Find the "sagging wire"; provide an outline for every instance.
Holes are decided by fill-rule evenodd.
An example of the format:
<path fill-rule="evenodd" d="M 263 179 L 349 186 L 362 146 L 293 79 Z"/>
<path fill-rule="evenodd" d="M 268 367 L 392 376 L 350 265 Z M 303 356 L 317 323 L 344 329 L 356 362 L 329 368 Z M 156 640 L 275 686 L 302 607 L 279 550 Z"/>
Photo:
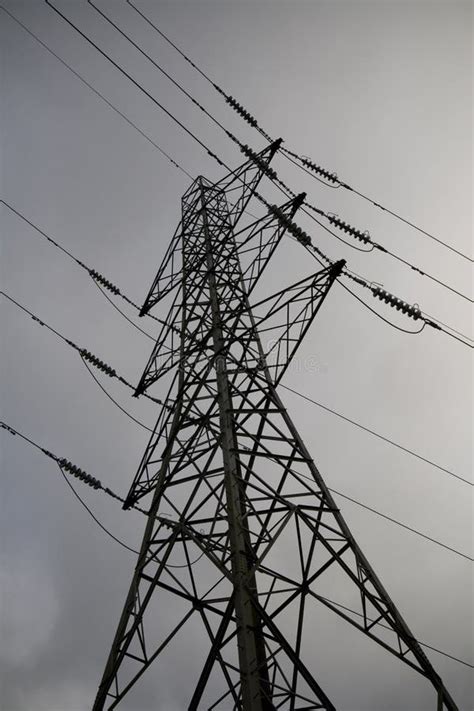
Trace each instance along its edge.
<path fill-rule="evenodd" d="M 229 131 L 207 110 L 178 82 L 167 72 L 105 13 L 96 6 L 91 0 L 86 0 L 96 11 L 103 18 L 134 47 L 157 69 L 163 74 L 212 121 L 251 159 L 265 172 L 270 179 L 291 194 L 293 194 L 288 186 L 277 176 L 276 171 L 266 166 L 263 161 L 259 161 L 257 156 L 249 147 L 244 145 Z M 338 218 L 327 213 L 306 202 L 307 207 L 325 217 L 332 223 L 364 242 L 372 246 L 368 249 L 361 249 L 339 237 L 336 233 L 326 227 L 318 220 L 311 215 L 310 216 L 331 235 L 349 247 L 366 253 L 376 249 L 396 259 L 413 270 L 472 303 L 471 299 L 449 285 L 427 273 L 370 239 L 367 234 L 353 228 Z M 336 177 L 305 158 L 307 164 L 316 168 L 323 173 L 326 178 L 336 181 Z M 251 116 L 231 97 L 234 107 L 242 116 L 246 115 Z"/>
<path fill-rule="evenodd" d="M 0 427 L 13 436 L 17 435 L 56 463 L 65 481 L 70 488 L 74 495 L 96 523 L 107 535 L 126 549 L 133 553 L 138 555 L 139 551 L 129 546 L 113 534 L 100 521 L 75 489 L 66 473 L 76 478 L 83 483 L 96 490 L 101 490 L 110 497 L 124 504 L 125 500 L 108 487 L 104 486 L 100 480 L 92 476 L 65 458 L 59 457 L 35 442 L 5 422 L 0 422 Z M 191 566 L 198 562 L 205 553 L 201 553 L 198 558 L 183 565 L 167 563 L 167 567 L 176 568 L 186 568 Z M 134 509 L 145 515 L 149 515 L 149 512 L 135 504 L 131 504 L 127 509 Z"/>
<path fill-rule="evenodd" d="M 74 342 L 67 338 L 44 321 L 38 318 L 35 314 L 15 300 L 4 291 L 0 291 L 0 293 L 18 308 L 30 316 L 36 323 L 46 328 L 79 354 L 84 362 L 87 361 L 103 372 L 111 378 L 115 378 L 128 388 L 135 394 L 137 388 L 122 376 L 118 374 L 116 370 L 102 360 L 86 349 L 81 347 Z M 159 405 L 172 410 L 172 407 L 160 399 L 154 397 L 145 392 L 139 394 Z M 129 413 L 125 413 L 132 419 L 134 419 Z M 111 402 L 115 402 L 110 395 Z M 144 427 L 148 429 L 144 424 L 140 423 Z"/>
<path fill-rule="evenodd" d="M 349 224 L 342 220 L 336 214 L 326 213 L 326 217 L 330 223 L 334 225 L 343 231 L 350 234 L 361 241 L 372 245 L 371 251 L 376 249 L 388 255 L 407 266 L 412 270 L 416 272 L 422 276 L 426 277 L 439 285 L 471 303 L 474 303 L 472 299 L 458 290 L 412 264 L 398 255 L 371 239 L 368 231 L 363 232 L 353 227 Z M 334 236 L 338 236 L 333 232 L 328 230 Z M 325 226 L 317 220 L 316 221 L 323 227 Z"/>
<path fill-rule="evenodd" d="M 157 340 L 150 334 L 139 326 L 123 312 L 107 294 L 100 284 L 93 277 L 93 282 L 102 294 L 117 312 L 137 330 L 154 342 Z M 123 299 L 130 303 L 130 302 L 119 290 L 115 291 L 116 287 L 115 286 L 113 293 L 119 295 Z M 133 303 L 133 307 L 137 310 L 140 308 Z"/>
<path fill-rule="evenodd" d="M 459 479 L 472 486 L 472 483 L 456 474 L 425 458 L 417 454 L 397 443 L 381 435 L 370 430 L 340 414 L 312 400 L 305 395 L 293 390 L 287 386 L 281 384 L 281 387 L 291 390 L 300 396 L 308 399 L 315 404 L 326 409 L 342 418 L 363 429 L 391 444 L 399 448 L 456 478 Z M 68 340 L 60 333 L 38 318 L 30 311 L 8 296 L 4 292 L 0 292 L 8 298 L 15 305 L 29 315 L 36 322 L 51 330 L 54 334 L 76 350 L 78 350 L 85 367 L 87 367 L 89 371 L 108 398 L 121 409 L 123 409 L 110 395 L 94 376 L 85 359 L 73 342 Z M 134 391 L 133 386 L 123 379 L 120 381 Z M 147 430 L 152 431 L 147 426 L 136 420 L 135 421 Z M 159 405 L 164 403 L 148 396 L 154 402 L 158 402 Z M 124 410 L 125 414 L 132 419 L 134 419 L 132 415 Z M 169 407 L 165 403 L 164 407 Z"/>
<path fill-rule="evenodd" d="M 370 291 L 373 297 L 382 300 L 390 306 L 403 313 L 414 320 L 422 320 L 423 324 L 420 329 L 413 331 L 399 326 L 390 321 L 380 314 L 344 284 L 340 278 L 336 280 L 344 289 L 371 312 L 387 324 L 400 331 L 410 335 L 418 335 L 427 325 L 435 329 L 440 330 L 467 346 L 473 348 L 470 344 L 445 330 L 435 321 L 425 317 L 417 305 L 412 305 L 378 286 L 369 283 L 364 279 L 344 268 L 342 274 Z M 291 219 L 281 212 L 279 208 L 273 205 L 267 206 L 293 237 L 305 247 L 321 266 L 334 263 L 320 250 L 314 245 L 309 234 L 303 230 Z"/>
<path fill-rule="evenodd" d="M 117 407 L 129 418 L 145 430 L 152 433 L 155 431 L 143 423 L 132 415 L 119 404 L 110 394 L 104 387 L 96 377 L 91 369 L 87 363 L 86 360 L 82 354 L 80 354 L 83 363 L 85 367 L 88 371 L 90 375 L 96 383 L 106 396 Z"/>
<path fill-rule="evenodd" d="M 88 42 L 105 58 L 127 78 L 152 101 L 157 106 L 163 110 L 166 115 L 170 118 L 178 125 L 204 149 L 218 164 L 226 168 L 230 173 L 235 175 L 235 171 L 232 170 L 214 153 L 199 138 L 168 110 L 127 72 L 73 23 L 57 8 L 52 4 L 50 0 L 44 0 L 48 5 Z M 281 180 L 275 177 L 275 171 L 269 168 L 265 164 L 265 171 L 274 182 L 284 186 Z M 241 150 L 247 153 L 252 161 L 258 155 L 246 146 L 241 145 Z M 261 202 L 268 206 L 268 202 L 255 190 L 254 194 Z M 285 194 L 295 196 L 293 191 L 285 186 L 284 190 Z M 366 305 L 363 300 L 358 299 L 362 304 Z M 349 293 L 353 295 L 352 291 L 346 288 Z M 433 325 L 432 323 L 427 321 L 428 325 Z M 462 343 L 461 339 L 455 339 Z M 383 321 L 389 322 L 381 317 Z M 398 328 L 398 330 L 405 330 Z"/>
<path fill-rule="evenodd" d="M 0 427 L 14 436 L 18 435 L 22 439 L 39 450 L 56 463 L 63 477 L 75 496 L 100 528 L 110 537 L 126 549 L 134 553 L 139 553 L 137 551 L 126 544 L 109 531 L 98 519 L 79 494 L 66 476 L 66 472 L 80 481 L 96 490 L 100 490 L 112 498 L 123 503 L 125 500 L 108 487 L 106 487 L 97 479 L 75 465 L 67 459 L 59 457 L 41 446 L 11 426 L 4 422 L 0 422 Z M 134 508 L 144 513 L 143 509 L 136 506 Z"/>
<path fill-rule="evenodd" d="M 337 187 L 341 187 L 352 192 L 379 209 L 390 214 L 392 216 L 438 243 L 454 253 L 472 263 L 474 260 L 469 256 L 440 239 L 397 213 L 377 202 L 373 199 L 344 182 L 338 179 L 336 175 L 331 173 L 317 165 L 308 159 L 302 157 L 286 148 L 282 147 L 279 152 L 286 153 L 302 163 L 302 165 L 307 166 L 316 173 L 325 177 L 329 175 L 333 181 L 337 183 Z"/>
<path fill-rule="evenodd" d="M 40 445 L 7 423 L 2 420 L 0 427 L 5 430 L 10 434 L 14 436 L 18 436 L 25 441 L 43 453 L 43 454 L 57 463 L 61 470 L 67 472 L 87 485 L 96 490 L 100 490 L 109 496 L 123 503 L 125 500 L 108 487 L 104 486 L 100 480 L 90 475 L 65 458 L 60 457 Z M 144 511 L 138 508 L 137 510 Z"/>
<path fill-rule="evenodd" d="M 338 178 L 337 174 L 318 165 L 306 156 L 302 156 L 282 146 L 278 149 L 287 159 L 292 158 L 294 163 L 328 187 L 343 188 L 356 194 L 376 207 L 390 214 L 404 223 L 471 262 L 474 260 L 445 242 L 398 214 L 365 195 Z M 257 119 L 234 98 L 228 94 L 204 72 L 141 11 L 129 0 L 125 1 L 170 45 L 225 99 L 226 103 L 252 127 L 258 131 L 269 143 L 274 142 L 272 138 L 258 123 Z"/>
<path fill-rule="evenodd" d="M 291 157 L 291 153 L 287 150 L 283 148 L 280 152 L 285 158 L 311 177 L 316 180 L 322 184 L 326 187 L 334 189 L 338 189 L 342 186 L 339 184 L 333 184 L 322 179 L 306 168 L 302 165 L 297 162 Z M 331 174 L 331 179 L 333 178 L 337 180 L 337 175 L 334 173 Z M 309 160 L 306 156 L 302 157 L 302 162 Z"/>
<path fill-rule="evenodd" d="M 65 474 L 62 468 L 58 461 L 58 466 L 65 481 L 76 498 L 85 509 L 98 526 L 112 539 L 124 548 L 133 553 L 138 555 L 139 551 L 131 547 L 116 536 L 108 529 L 100 521 L 76 490 Z"/>
<path fill-rule="evenodd" d="M 78 266 L 86 272 L 103 295 L 114 307 L 135 329 L 139 331 L 148 338 L 155 341 L 153 337 L 130 319 L 123 311 L 121 311 L 107 295 L 103 289 L 107 289 L 130 305 L 136 310 L 140 310 L 139 306 L 136 304 L 109 280 L 93 268 L 89 267 L 78 258 L 30 220 L 23 214 L 4 199 L 0 199 L 0 203 L 6 207 L 44 238 L 52 245 L 62 252 Z M 155 317 L 154 320 L 163 323 Z"/>
<path fill-rule="evenodd" d="M 368 254 L 372 252 L 375 248 L 375 243 L 368 237 L 362 241 L 371 245 L 369 249 L 364 249 L 357 246 L 345 240 L 338 235 L 332 230 L 325 225 L 313 215 L 303 208 L 303 212 L 308 216 L 325 231 L 337 239 L 345 245 L 360 252 Z M 305 204 L 312 210 L 317 210 L 311 205 L 307 203 Z"/>

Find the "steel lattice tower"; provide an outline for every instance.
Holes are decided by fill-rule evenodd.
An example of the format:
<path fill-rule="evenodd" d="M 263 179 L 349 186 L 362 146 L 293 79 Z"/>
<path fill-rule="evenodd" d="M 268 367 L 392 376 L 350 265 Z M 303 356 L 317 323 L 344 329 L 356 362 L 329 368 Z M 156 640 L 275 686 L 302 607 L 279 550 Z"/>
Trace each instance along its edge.
<path fill-rule="evenodd" d="M 250 306 L 250 299 L 260 277 L 303 199 L 301 195 L 241 229 L 243 213 L 280 142 L 274 144 L 214 185 L 200 176 L 182 198 L 182 219 L 142 309 L 143 315 L 165 298 L 172 304 L 136 392 L 140 395 L 159 380 L 166 383 L 168 395 L 128 495 L 125 507 L 147 503 L 147 524 L 133 577 L 93 709 L 115 708 L 154 660 L 196 632 L 198 622 L 207 642 L 189 652 L 200 668 L 195 677 L 183 680 L 189 692 L 187 708 L 254 711 L 320 709 L 335 709 L 319 684 L 305 645 L 313 633 L 307 622 L 312 606 L 324 605 L 428 679 L 437 691 L 433 707 L 456 710 L 455 704 L 357 544 L 278 395 L 278 383 L 343 265 L 342 261 Z M 350 608 L 339 606 L 324 595 L 326 581 L 345 589 Z"/>

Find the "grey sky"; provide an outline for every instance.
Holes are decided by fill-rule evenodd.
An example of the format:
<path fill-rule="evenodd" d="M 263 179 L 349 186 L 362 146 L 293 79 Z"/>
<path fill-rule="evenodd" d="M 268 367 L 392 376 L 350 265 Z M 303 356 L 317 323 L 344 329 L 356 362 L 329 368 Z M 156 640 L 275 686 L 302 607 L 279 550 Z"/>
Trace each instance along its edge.
<path fill-rule="evenodd" d="M 472 5 L 464 2 L 236 1 L 139 2 L 140 6 L 218 82 L 252 112 L 267 131 L 383 203 L 397 210 L 462 251 L 471 253 Z M 4 13 L 0 12 L 2 55 L 2 196 L 86 263 L 96 268 L 139 302 L 144 298 L 180 216 L 180 197 L 191 182 Z M 75 500 L 52 463 L 35 450 L 2 432 L 1 595 L 2 711 L 81 711 L 91 706 L 136 560 L 104 535 Z M 412 337 L 387 326 L 336 287 L 318 316 L 299 353 L 300 363 L 311 357 L 317 366 L 308 372 L 293 366 L 284 382 L 469 478 L 471 474 L 472 380 L 468 349 L 432 328 Z M 68 458 L 122 494 L 127 491 L 148 437 L 105 398 L 71 350 L 12 306 L 3 303 L 2 418 L 52 451 Z M 472 543 L 472 489 L 281 391 L 282 396 L 328 484 L 468 554 Z M 152 345 L 114 311 L 82 271 L 2 207 L 2 288 L 73 340 L 97 354 L 135 383 L 139 379 Z M 470 563 L 341 500 L 340 506 L 358 541 L 418 638 L 472 663 L 472 580 Z M 335 618 L 315 620 L 314 663 L 320 683 L 338 708 L 348 711 L 423 711 L 436 707 L 429 685 Z M 4 5 L 193 174 L 219 179 L 220 167 L 41 2 L 5 0 Z M 472 286 L 468 263 L 342 190 L 327 190 L 279 158 L 274 165 L 296 191 L 307 190 L 317 206 L 336 212 L 418 266 L 467 293 Z M 342 245 L 301 216 L 299 222 L 330 257 L 347 259 L 350 267 L 461 331 L 469 331 L 470 315 L 467 303 L 380 254 L 363 255 Z M 242 159 L 229 141 L 81 0 L 58 0 L 57 4 L 232 166 Z M 236 117 L 204 81 L 121 0 L 99 0 L 103 7 L 244 142 L 261 149 L 260 137 Z M 191 653 L 149 671 L 124 709 L 172 711 L 185 708 L 187 694 L 183 680 L 196 661 Z M 80 488 L 80 493 L 111 531 L 136 548 L 143 532 L 142 516 L 123 512 L 102 494 Z M 270 291 L 305 276 L 313 267 L 300 247 L 288 239 L 279 248 L 264 286 Z M 428 655 L 463 711 L 473 709 L 470 670 L 431 651 Z M 112 381 L 104 383 L 129 411 L 151 426 L 157 413 L 148 401 L 137 402 Z M 388 309 L 382 313 L 404 328 L 417 326 Z M 268 185 L 265 195 L 278 199 Z"/>

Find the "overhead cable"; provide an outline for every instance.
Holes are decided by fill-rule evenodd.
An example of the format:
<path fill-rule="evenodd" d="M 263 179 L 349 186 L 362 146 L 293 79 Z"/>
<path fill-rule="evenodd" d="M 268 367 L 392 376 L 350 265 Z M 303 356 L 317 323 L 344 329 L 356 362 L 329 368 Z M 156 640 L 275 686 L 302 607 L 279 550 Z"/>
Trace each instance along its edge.
<path fill-rule="evenodd" d="M 23 439 L 57 462 L 58 458 L 47 450 L 42 447 L 4 422 L 0 422 L 0 427 L 4 429 L 13 435 L 18 435 Z M 421 641 L 417 640 L 418 643 L 451 659 L 463 665 L 474 668 L 472 664 Z M 81 499 L 81 502 L 87 509 L 98 525 L 110 536 L 115 540 L 133 553 L 138 553 L 138 551 L 134 550 L 111 534 L 98 520 Z M 363 615 L 339 603 L 327 598 L 317 595 L 318 599 L 325 600 L 330 603 L 340 607 L 359 616 Z M 104 491 L 119 501 L 123 501 L 123 499 L 115 494 L 109 489 L 105 487 Z M 60 466 L 60 468 L 68 484 L 70 483 Z M 134 506 L 143 513 L 147 512 Z M 183 567 L 181 566 L 171 566 L 174 567 Z M 78 496 L 77 492 L 73 491 Z"/>
<path fill-rule="evenodd" d="M 81 355 L 82 360 L 85 367 L 88 371 L 91 376 L 98 386 L 112 403 L 118 408 L 129 418 L 141 427 L 147 431 L 152 433 L 155 431 L 143 423 L 132 415 L 119 404 L 110 394 L 103 386 L 87 363 L 85 358 Z"/>
<path fill-rule="evenodd" d="M 412 533 L 459 556 L 474 563 L 474 558 L 445 544 L 440 541 L 429 536 L 416 529 L 405 524 L 392 517 L 349 496 L 330 487 L 327 487 L 329 491 L 335 494 L 388 521 L 407 530 Z M 301 477 L 314 483 L 315 481 L 313 477 L 291 469 L 287 470 L 297 478 Z M 279 462 L 273 455 L 267 455 L 268 459 Z M 249 449 L 247 446 L 243 449 Z"/>
<path fill-rule="evenodd" d="M 86 271 L 89 275 L 92 273 L 99 274 L 93 269 L 91 269 L 85 265 L 67 250 L 62 247 L 59 243 L 52 238 L 9 204 L 2 200 L 3 203 L 16 214 L 44 237 L 51 243 L 63 252 Z M 368 431 L 376 436 L 378 436 L 385 441 L 425 461 L 435 467 L 467 483 L 472 484 L 461 477 L 433 462 L 415 453 L 385 437 L 365 428 L 341 414 L 333 412 L 335 414 L 351 422 L 352 424 Z M 100 284 L 101 283 L 105 284 L 107 288 L 111 288 L 111 292 L 115 295 L 118 295 L 131 305 L 139 312 L 140 307 L 127 297 L 124 292 L 109 281 L 101 278 Z M 125 313 L 119 309 L 101 288 L 98 283 L 94 281 L 98 287 L 114 308 L 118 310 L 121 315 L 128 319 Z M 270 206 L 273 213 L 278 215 L 278 209 L 274 206 Z M 433 321 L 435 318 L 427 314 L 422 314 Z M 304 234 L 300 234 L 301 230 L 298 234 L 300 238 L 303 237 L 303 243 L 305 240 Z M 324 408 L 324 406 L 314 400 L 314 404 Z M 302 397 L 311 400 L 307 396 L 297 393 Z M 383 318 L 380 314 L 374 312 L 378 317 Z M 370 308 L 365 302 L 361 302 L 368 308 Z M 444 324 L 440 323 L 447 328 L 452 328 Z M 454 331 L 459 335 L 464 335 L 459 332 Z M 329 411 L 332 412 L 329 408 L 325 408 Z M 55 332 L 55 333 L 61 337 L 61 335 Z M 292 238 L 296 240 L 296 236 Z M 359 298 L 355 294 L 354 297 Z M 157 321 L 156 317 L 152 317 Z M 290 389 L 286 386 L 281 386 Z M 465 338 L 469 338 L 466 335 Z"/>
<path fill-rule="evenodd" d="M 473 347 L 468 343 L 469 337 L 462 334 L 463 338 L 458 338 L 442 326 L 440 322 L 424 315 L 419 306 L 409 303 L 365 279 L 356 275 L 345 267 L 342 271 L 343 275 L 354 281 L 371 292 L 372 296 L 381 300 L 414 320 L 420 320 L 424 323 L 418 330 L 414 331 L 402 328 L 385 318 L 358 296 L 342 282 L 340 277 L 335 280 L 362 305 L 387 324 L 400 331 L 408 334 L 417 335 L 428 325 L 436 330 L 440 330 L 469 348 Z M 290 234 L 307 249 L 320 265 L 324 266 L 329 263 L 333 263 L 320 249 L 316 247 L 308 233 L 303 230 L 292 220 L 274 206 L 269 206 L 280 221 L 286 228 Z"/>
<path fill-rule="evenodd" d="M 137 330 L 151 340 L 157 340 L 133 321 L 122 311 L 118 308 L 105 292 L 104 288 L 109 290 L 115 295 L 117 295 L 138 311 L 140 307 L 124 294 L 113 284 L 96 270 L 89 267 L 40 228 L 5 200 L 0 199 L 0 203 L 4 205 L 16 215 L 47 240 L 51 244 L 65 254 L 88 274 L 96 285 L 102 294 L 125 319 Z M 157 321 L 162 323 L 160 319 L 153 317 Z"/>
<path fill-rule="evenodd" d="M 289 150 L 282 146 L 279 151 L 287 157 L 291 157 L 315 177 L 320 176 L 325 179 L 319 182 L 328 181 L 324 184 L 332 183 L 332 187 L 341 187 L 356 194 L 376 207 L 389 214 L 458 255 L 472 263 L 473 259 L 402 216 L 377 202 L 339 179 L 336 174 L 317 165 L 309 159 Z M 258 131 L 270 144 L 273 140 L 258 123 L 257 119 L 231 96 L 229 95 L 201 69 L 161 30 L 130 0 L 125 1 L 169 44 L 204 78 L 247 123 Z"/>
<path fill-rule="evenodd" d="M 311 593 L 314 597 L 322 602 L 326 602 L 336 606 L 370 622 L 377 622 L 382 627 L 388 630 L 392 631 L 392 628 L 378 621 L 372 619 L 363 614 L 352 609 L 340 603 L 315 593 Z M 410 638 L 419 644 L 448 658 L 458 663 L 474 669 L 474 665 L 459 658 L 453 655 L 443 651 L 422 641 L 417 640 L 413 637 Z"/>
<path fill-rule="evenodd" d="M 421 537 L 469 561 L 474 562 L 474 558 L 467 555 L 391 517 L 338 491 L 329 488 L 330 491 L 381 517 L 390 522 L 407 530 L 412 533 Z M 41 447 L 27 438 L 20 435 L 27 441 L 32 444 L 57 463 L 61 469 L 68 472 L 93 488 L 102 489 L 108 494 L 110 490 L 106 490 L 102 485 L 100 481 L 90 476 L 67 460 L 59 458 L 55 455 Z M 0 426 L 11 434 L 15 435 L 19 433 L 4 422 L 0 422 Z M 312 478 L 299 472 L 292 472 L 295 476 L 310 480 L 314 483 Z M 111 492 L 112 497 L 124 502 L 119 496 Z"/>
<path fill-rule="evenodd" d="M 31 311 L 5 292 L 0 290 L 0 294 L 29 316 L 38 324 L 45 327 L 80 355 L 84 363 L 87 361 L 113 379 L 115 378 L 135 393 L 137 389 L 114 369 L 102 360 L 86 349 L 81 347 L 71 340 L 67 338 L 47 323 L 39 318 Z M 166 408 L 172 407 L 161 400 L 150 395 L 145 392 L 142 395 L 146 398 Z M 146 429 L 150 429 L 141 423 L 138 423 Z M 130 417 L 134 419 L 129 413 L 125 413 Z M 115 402 L 111 396 L 108 397 Z"/>
<path fill-rule="evenodd" d="M 109 61 L 160 108 L 189 135 L 214 159 L 222 166 L 226 168 L 232 174 L 236 173 L 224 162 L 202 141 L 143 87 L 127 72 L 105 52 L 101 49 L 59 10 L 48 0 L 44 1 L 103 56 Z M 282 181 L 275 177 L 275 172 L 266 165 L 264 172 L 266 172 L 273 181 L 280 185 L 285 194 L 294 196 L 296 194 L 291 189 L 286 187 Z M 401 331 L 406 330 L 396 326 L 378 314 L 366 304 L 363 300 L 359 298 L 349 289 L 345 287 L 348 293 L 355 297 L 358 301 L 386 322 Z M 257 155 L 247 146 L 244 145 L 240 148 L 255 161 Z M 255 196 L 268 208 L 270 204 L 256 191 L 254 191 Z M 434 322 L 425 319 L 426 324 L 444 332 L 444 329 L 439 327 Z M 360 283 L 370 289 L 368 282 L 360 280 Z M 458 341 L 470 347 L 467 343 L 458 338 Z M 314 209 L 323 215 L 324 213 L 315 207 Z M 316 249 L 313 244 L 313 249 Z"/>
<path fill-rule="evenodd" d="M 308 207 L 322 215 L 333 225 L 366 244 L 371 245 L 371 248 L 367 250 L 355 248 L 359 251 L 368 252 L 375 249 L 390 256 L 414 271 L 471 303 L 474 303 L 472 299 L 444 282 L 423 270 L 371 239 L 369 234 L 353 227 L 342 220 L 337 216 L 314 207 L 306 201 Z M 241 149 L 245 149 L 241 142 L 179 83 L 165 70 L 137 43 L 126 33 L 104 12 L 91 0 L 86 0 L 96 11 L 107 22 L 136 49 L 180 91 L 190 100 Z M 274 173 L 270 178 L 288 190 L 288 186 Z M 325 228 L 329 233 L 351 248 L 355 246 L 342 239 L 331 230 Z M 324 227 L 317 219 L 310 215 L 319 224 Z M 237 112 L 241 113 L 239 107 Z"/>
<path fill-rule="evenodd" d="M 302 165 L 308 167 L 316 173 L 324 176 L 328 175 L 335 176 L 331 178 L 338 186 L 352 192 L 379 209 L 390 214 L 398 220 L 411 227 L 420 233 L 431 239 L 462 258 L 472 263 L 474 260 L 464 253 L 415 224 L 398 213 L 380 204 L 370 197 L 354 188 L 342 181 L 333 174 L 318 166 L 311 161 L 283 147 L 280 150 L 280 151 L 301 161 Z"/>
<path fill-rule="evenodd" d="M 459 480 L 470 486 L 474 486 L 472 482 L 465 478 L 442 466 L 404 446 L 385 436 L 365 426 L 343 414 L 335 410 L 284 384 L 280 382 L 279 387 L 283 388 L 328 412 L 336 416 L 354 426 L 370 434 L 416 458 L 445 473 L 446 474 Z"/>
<path fill-rule="evenodd" d="M 383 518 L 427 540 L 472 562 L 474 562 L 474 558 L 455 549 L 423 533 L 418 530 L 403 523 L 386 514 L 383 513 L 347 495 L 328 487 L 331 492 L 377 515 L 378 516 Z"/>
<path fill-rule="evenodd" d="M 131 547 L 116 536 L 105 526 L 100 521 L 95 515 L 76 490 L 65 474 L 58 462 L 58 465 L 65 481 L 73 493 L 76 498 L 85 509 L 98 526 L 112 539 L 119 544 L 124 548 L 133 553 L 138 555 L 139 551 Z"/>
<path fill-rule="evenodd" d="M 8 10 L 4 7 L 0 5 L 0 9 L 8 15 L 45 49 L 73 74 L 89 89 L 101 99 L 105 103 L 118 115 L 140 134 L 172 164 L 176 168 L 193 181 L 193 178 L 188 171 L 184 168 L 158 144 L 152 139 L 102 94 L 55 52 L 43 41 Z"/>
<path fill-rule="evenodd" d="M 35 442 L 31 439 L 10 425 L 4 422 L 0 422 L 0 427 L 9 433 L 14 436 L 18 436 L 25 441 L 40 451 L 49 458 L 57 463 L 61 470 L 73 476 L 92 488 L 96 490 L 101 490 L 109 496 L 123 503 L 125 500 L 108 487 L 104 486 L 100 480 L 90 475 L 65 458 L 59 457 Z"/>

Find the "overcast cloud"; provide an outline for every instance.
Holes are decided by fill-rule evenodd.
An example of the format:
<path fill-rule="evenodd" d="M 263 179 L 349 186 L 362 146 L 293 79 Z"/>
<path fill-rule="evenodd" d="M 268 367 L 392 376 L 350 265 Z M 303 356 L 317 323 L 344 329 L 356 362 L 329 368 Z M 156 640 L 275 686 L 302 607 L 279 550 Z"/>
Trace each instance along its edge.
<path fill-rule="evenodd" d="M 458 1 L 182 0 L 171 2 L 139 0 L 139 6 L 226 90 L 251 111 L 269 133 L 423 227 L 461 251 L 471 253 L 472 155 L 472 4 Z M 2 57 L 1 148 L 1 195 L 85 263 L 96 268 L 138 302 L 143 301 L 180 217 L 180 198 L 191 182 L 9 17 L 0 10 Z M 54 464 L 35 449 L 1 431 L 1 711 L 82 711 L 91 707 L 129 585 L 136 558 L 104 535 L 74 498 Z M 471 478 L 472 378 L 469 349 L 429 327 L 417 337 L 387 326 L 339 288 L 334 288 L 300 350 L 299 363 L 311 362 L 311 368 L 292 367 L 283 382 L 403 444 L 464 477 Z M 2 419 L 50 450 L 69 459 L 123 495 L 128 490 L 149 435 L 125 417 L 96 386 L 73 351 L 3 299 Z M 472 488 L 354 428 L 283 390 L 281 395 L 328 485 L 472 556 Z M 137 383 L 153 346 L 108 304 L 83 271 L 2 206 L 2 288 L 74 342 L 90 350 Z M 338 501 L 354 535 L 418 639 L 473 664 L 472 581 L 470 562 L 343 500 Z M 314 663 L 318 680 L 337 708 L 346 711 L 427 711 L 435 708 L 434 693 L 428 683 L 335 617 L 315 616 Z M 193 175 L 216 180 L 224 174 L 214 161 L 41 1 L 3 0 L 6 7 Z M 317 205 L 370 232 L 374 239 L 465 293 L 471 290 L 469 263 L 345 191 L 326 189 L 278 157 L 274 165 L 296 192 L 306 190 Z M 381 254 L 362 255 L 332 238 L 302 216 L 299 222 L 331 258 L 345 258 L 352 269 L 468 334 L 471 314 L 467 302 Z M 243 161 L 233 145 L 82 0 L 57 0 L 58 5 L 232 166 Z M 98 4 L 124 27 L 234 133 L 258 150 L 263 140 L 237 117 L 205 82 L 121 0 L 98 0 Z M 186 707 L 197 651 L 156 663 L 120 707 L 129 711 L 180 711 Z M 141 540 L 145 521 L 137 512 L 124 512 L 103 494 L 81 487 L 81 493 L 99 519 L 117 536 L 135 548 Z M 302 249 L 291 240 L 282 241 L 263 287 L 269 292 L 307 275 L 313 268 Z M 461 710 L 472 710 L 471 669 L 426 649 Z M 111 393 L 133 414 L 151 427 L 158 413 L 151 402 L 134 400 L 119 384 L 106 380 Z M 417 325 L 387 308 L 382 314 L 402 327 L 416 329 Z M 197 630 L 188 637 L 199 650 Z M 274 201 L 278 197 L 267 185 L 265 194 Z"/>

